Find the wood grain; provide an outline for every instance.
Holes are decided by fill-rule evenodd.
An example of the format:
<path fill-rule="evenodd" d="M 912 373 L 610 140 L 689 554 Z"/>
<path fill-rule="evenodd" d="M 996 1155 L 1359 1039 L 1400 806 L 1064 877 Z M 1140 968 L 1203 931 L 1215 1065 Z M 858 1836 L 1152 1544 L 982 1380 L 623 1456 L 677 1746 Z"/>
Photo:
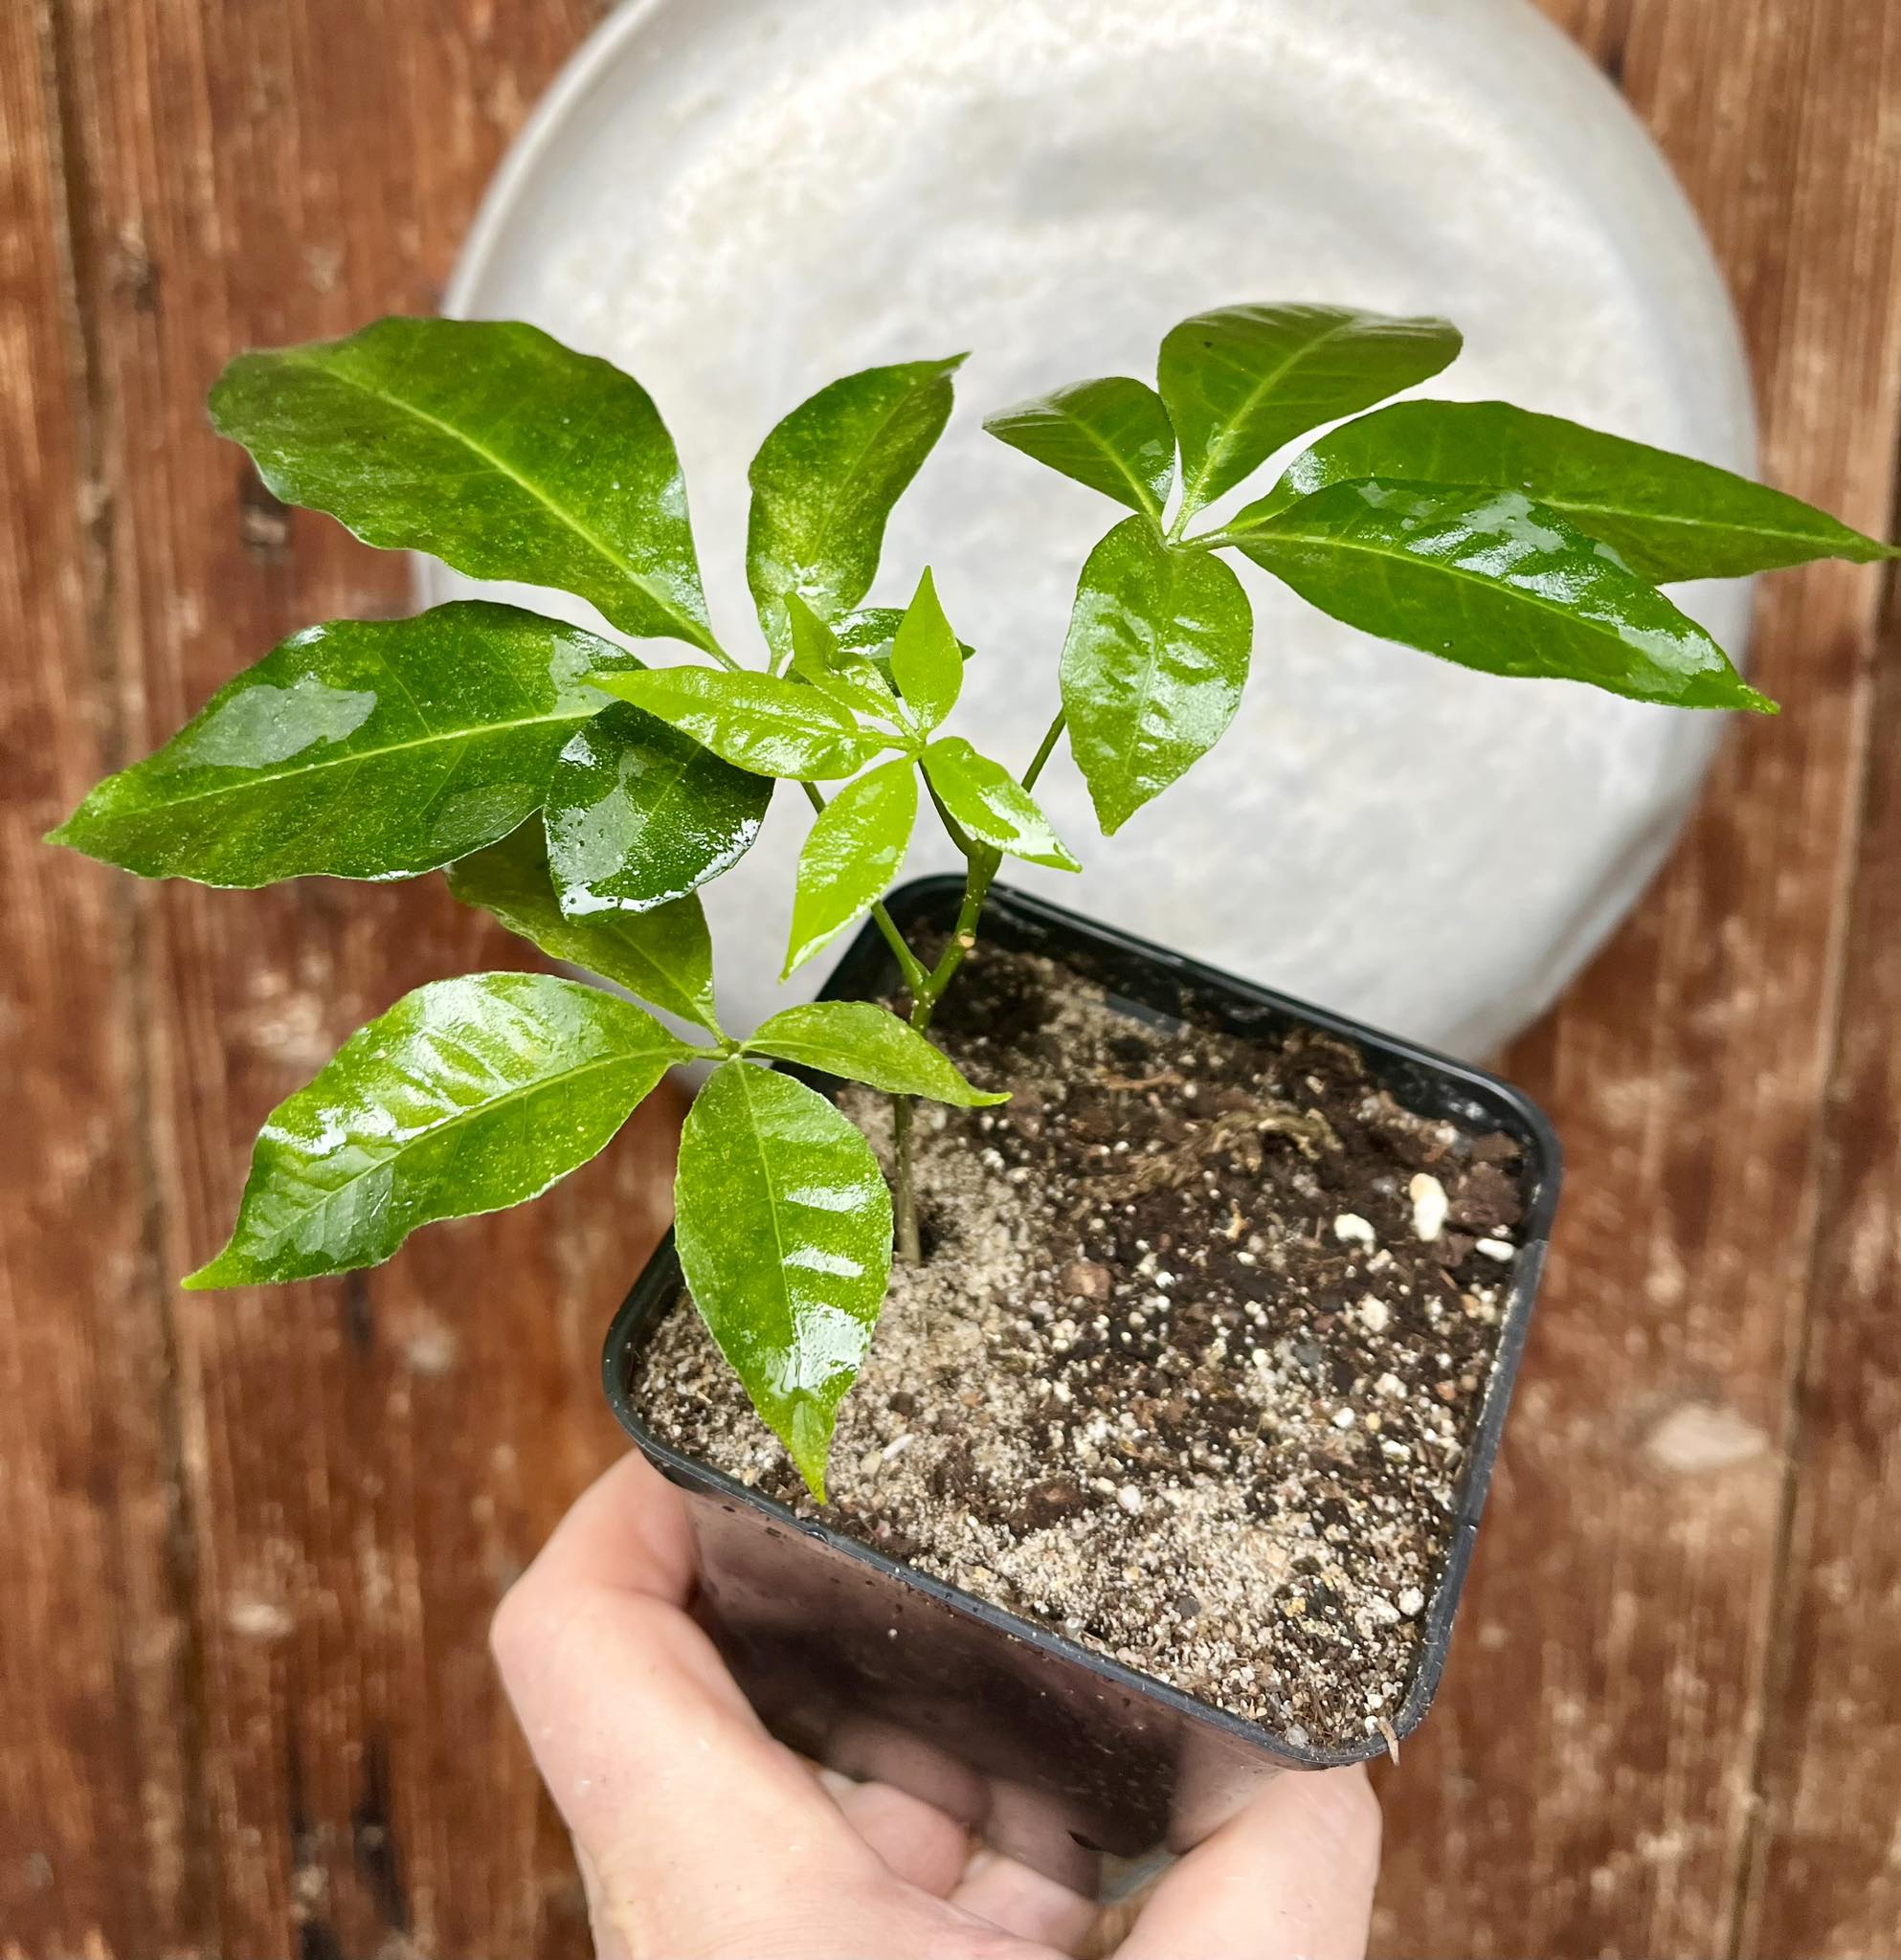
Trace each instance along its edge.
<path fill-rule="evenodd" d="M 0 1137 L 0 1953 L 76 1951 L 90 1937 L 118 1951 L 183 1949 L 203 1938 L 197 1686 L 190 1621 L 190 1534 L 167 1390 L 173 1335 L 154 1277 L 148 1155 L 126 1001 L 131 947 L 123 901 L 78 859 L 38 842 L 118 748 L 119 705 L 100 683 L 96 565 L 107 514 L 97 475 L 68 258 L 56 250 L 67 192 L 48 21 L 24 7 L 0 14 L 0 613 L 9 651 L 0 686 L 0 891 L 5 893 L 7 954 L 0 962 L 0 1080 L 8 1089 Z"/>
<path fill-rule="evenodd" d="M 1739 1945 L 1743 1952 L 1843 1960 L 1901 1950 L 1901 1858 L 1896 1854 L 1901 1734 L 1892 1718 L 1901 1682 L 1901 608 L 1891 602 L 1876 667 L 1867 809 L 1856 860 L 1841 1036 L 1829 1094 L 1807 1352 L 1798 1409 L 1787 1572 L 1766 1703 L 1760 1814 Z"/>
<path fill-rule="evenodd" d="M 181 1296 L 169 1281 L 218 1241 L 258 1117 L 359 1021 L 419 979 L 514 957 L 445 899 L 310 880 L 254 896 L 145 886 L 35 843 L 92 778 L 165 736 L 220 679 L 297 624 L 407 606 L 406 568 L 271 501 L 202 421 L 203 390 L 233 347 L 345 331 L 382 311 L 429 308 L 500 150 L 597 6 L 343 0 L 212 8 L 188 0 L 20 0 L 0 11 L 0 452 L 6 485 L 0 615 L 20 657 L 0 667 L 7 954 L 0 979 L 0 1078 L 11 1086 L 0 1215 L 0 1956 L 276 1960 L 584 1953 L 572 1865 L 491 1679 L 483 1638 L 493 1601 L 580 1483 L 616 1448 L 593 1380 L 599 1325 L 658 1226 L 670 1126 L 650 1123 L 539 1208 L 425 1235 L 391 1267 L 348 1282 L 232 1297 Z M 1901 1129 L 1901 647 L 1876 662 L 1877 576 L 1826 567 L 1764 584 L 1755 656 L 1785 716 L 1735 732 L 1691 831 L 1640 914 L 1511 1063 L 1565 1129 L 1572 1194 L 1443 1702 L 1385 1787 L 1390 1828 L 1377 1938 L 1389 1955 L 1847 1956 L 1899 1949 L 1901 1751 L 1880 1722 L 1901 1672 L 1901 1343 L 1895 1283 Z M 1716 241 L 1756 362 L 1768 477 L 1873 530 L 1892 521 L 1901 407 L 1901 16 L 1884 0 L 1544 0 L 1654 128 Z"/>
<path fill-rule="evenodd" d="M 239 1296 L 180 1296 L 170 1282 L 223 1236 L 256 1122 L 354 1026 L 424 977 L 515 960 L 514 948 L 442 895 L 305 881 L 254 896 L 136 886 L 98 867 L 40 854 L 78 902 L 46 964 L 64 999 L 25 1030 L 38 1043 L 50 1020 L 73 1051 L 65 1092 L 93 1130 L 131 1129 L 157 1228 L 136 1260 L 101 1238 L 98 1280 L 70 1262 L 41 1282 L 47 1299 L 77 1295 L 145 1343 L 170 1329 L 166 1372 L 148 1365 L 130 1418 L 175 1437 L 190 1678 L 153 1726 L 153 1772 L 185 1756 L 152 1803 L 176 1815 L 183 1852 L 132 1860 L 171 1917 L 131 1896 L 110 1915 L 86 1891 L 112 1882 L 143 1815 L 75 1816 L 49 1882 L 21 1902 L 6 1928 L 26 1952 L 279 1954 L 580 1953 L 587 1943 L 572 1869 L 489 1669 L 483 1636 L 495 1600 L 580 1485 L 618 1447 L 593 1384 L 600 1329 L 660 1224 L 672 1131 L 664 1110 L 543 1208 L 436 1233 L 394 1269 L 341 1283 Z M 200 404 L 230 349 L 341 331 L 383 310 L 429 310 L 458 235 L 521 110 L 591 21 L 592 11 L 75 4 L 52 13 L 44 67 L 66 116 L 64 248 L 72 266 L 73 345 L 46 351 L 50 377 L 82 366 L 98 549 L 58 548 L 72 657 L 34 664 L 80 698 L 36 708 L 67 731 L 62 776 L 35 800 L 38 825 L 102 762 L 83 747 L 87 695 L 101 704 L 122 756 L 151 746 L 233 670 L 310 618 L 388 613 L 408 605 L 407 567 L 262 497 L 242 456 L 211 437 Z M 74 1387 L 79 1430 L 65 1475 L 98 1531 L 167 1486 Z M 80 1567 L 64 1578 L 63 1617 L 139 1654 L 167 1624 L 136 1592 Z M 92 1732 L 25 1755 L 81 1788 L 146 1775 L 102 1705 Z M 124 986 L 84 978 L 108 906 L 130 918 Z M 69 1561 L 71 1548 L 44 1527 L 27 1534 L 47 1561 Z M 52 504 L 72 524 L 80 488 L 54 483 Z M 125 1229 L 145 1232 L 148 1195 L 134 1184 Z M 62 1346 L 56 1323 L 26 1311 L 43 1345 Z"/>

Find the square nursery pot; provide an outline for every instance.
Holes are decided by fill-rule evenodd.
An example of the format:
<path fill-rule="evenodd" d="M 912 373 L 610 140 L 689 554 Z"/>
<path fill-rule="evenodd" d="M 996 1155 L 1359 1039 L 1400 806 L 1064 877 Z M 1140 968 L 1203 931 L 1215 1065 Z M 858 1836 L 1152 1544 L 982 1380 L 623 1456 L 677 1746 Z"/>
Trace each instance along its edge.
<path fill-rule="evenodd" d="M 628 1392 L 644 1343 L 681 1296 L 682 1276 L 670 1236 L 635 1284 L 606 1337 L 604 1381 L 615 1415 L 648 1459 L 684 1493 L 701 1571 L 698 1613 L 769 1728 L 794 1749 L 862 1772 L 867 1735 L 883 1739 L 877 1773 L 927 1796 L 946 1754 L 986 1778 L 1030 1787 L 1054 1805 L 1079 1844 L 1123 1857 L 1193 1843 L 1279 1771 L 1328 1767 L 1381 1754 L 1384 1736 L 1323 1751 L 1230 1714 L 791 1511 L 660 1441 L 645 1426 Z M 1449 1548 L 1422 1616 L 1418 1662 L 1391 1728 L 1401 1739 L 1423 1718 L 1439 1682 L 1538 1281 L 1560 1181 L 1560 1151 L 1547 1118 L 1517 1089 L 1483 1072 L 1236 978 L 1027 896 L 996 887 L 983 916 L 986 943 L 1050 957 L 1103 988 L 1112 1008 L 1152 1025 L 1185 1021 L 1249 1036 L 1309 1026 L 1358 1048 L 1370 1077 L 1414 1112 L 1505 1132 L 1523 1149 L 1527 1194 L 1520 1253 L 1502 1314 L 1498 1350 L 1458 1487 Z M 896 990 L 898 974 L 883 939 L 868 922 L 826 986 L 826 998 L 877 997 Z M 888 901 L 901 928 L 950 928 L 962 880 L 934 877 L 906 885 Z"/>

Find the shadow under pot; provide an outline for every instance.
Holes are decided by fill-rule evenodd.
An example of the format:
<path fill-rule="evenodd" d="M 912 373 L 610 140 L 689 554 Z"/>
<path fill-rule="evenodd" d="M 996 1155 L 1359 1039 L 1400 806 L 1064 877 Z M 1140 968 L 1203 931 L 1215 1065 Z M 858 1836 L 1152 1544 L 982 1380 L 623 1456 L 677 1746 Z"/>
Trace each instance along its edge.
<path fill-rule="evenodd" d="M 670 1237 L 657 1252 L 612 1325 L 604 1356 L 608 1398 L 636 1444 L 684 1494 L 699 1563 L 698 1613 L 770 1730 L 808 1756 L 971 1815 L 996 1848 L 1049 1871 L 1051 1821 L 1082 1849 L 1130 1857 L 1196 1842 L 1279 1771 L 1350 1764 L 1393 1748 L 1422 1719 L 1439 1681 L 1545 1252 L 1560 1177 L 1558 1145 L 1539 1109 L 1497 1079 L 1000 887 L 931 1033 L 976 1081 L 1012 1092 L 995 1110 L 919 1110 L 924 1262 L 898 1269 L 863 1373 L 840 1409 L 826 1506 L 816 1505 L 721 1361 L 686 1295 Z M 899 979 L 883 938 L 867 924 L 825 990 L 830 998 L 893 998 Z M 888 902 L 914 945 L 942 939 L 954 922 L 961 882 L 928 878 Z M 886 1149 L 889 1115 L 871 1093 L 810 1077 Z"/>

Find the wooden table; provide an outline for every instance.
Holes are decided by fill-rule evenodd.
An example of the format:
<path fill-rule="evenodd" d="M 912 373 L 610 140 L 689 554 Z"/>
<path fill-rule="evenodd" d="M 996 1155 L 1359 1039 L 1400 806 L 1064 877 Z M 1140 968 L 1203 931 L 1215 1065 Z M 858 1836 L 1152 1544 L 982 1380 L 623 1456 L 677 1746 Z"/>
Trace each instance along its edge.
<path fill-rule="evenodd" d="M 492 1605 L 574 1492 L 618 1448 L 593 1379 L 602 1320 L 660 1226 L 670 1125 L 651 1123 L 538 1208 L 420 1238 L 394 1266 L 341 1283 L 235 1297 L 182 1295 L 171 1281 L 219 1239 L 257 1119 L 357 1023 L 421 978 L 514 956 L 447 899 L 314 880 L 246 898 L 140 884 L 34 841 L 97 775 L 151 747 L 237 666 L 306 620 L 403 609 L 405 567 L 269 500 L 202 419 L 205 387 L 233 348 L 343 332 L 383 311 L 431 308 L 483 183 L 528 104 L 598 13 L 590 0 L 10 0 L 0 11 L 0 380 L 4 992 L 0 991 L 0 1952 L 7 1960 L 578 1955 L 586 1928 L 565 1845 L 491 1679 L 482 1637 Z M 1738 727 L 1668 872 L 1566 1004 L 1509 1058 L 1568 1137 L 1572 1192 L 1444 1696 L 1385 1788 L 1390 1833 L 1376 1939 L 1391 1955 L 1860 1956 L 1901 1952 L 1901 668 L 1877 573 L 1824 566 L 1764 586 L 1755 653 L 1781 721 Z M 1891 524 L 1901 417 L 1901 10 L 1890 0 L 1546 0 L 1655 129 L 1710 229 L 1742 311 L 1760 386 L 1768 478 L 1875 531 Z"/>

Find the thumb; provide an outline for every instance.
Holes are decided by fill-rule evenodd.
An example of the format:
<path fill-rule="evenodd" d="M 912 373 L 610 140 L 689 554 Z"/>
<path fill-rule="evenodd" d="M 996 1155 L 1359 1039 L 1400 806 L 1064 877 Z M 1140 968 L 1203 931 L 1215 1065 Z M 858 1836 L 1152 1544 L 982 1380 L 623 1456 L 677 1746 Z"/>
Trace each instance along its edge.
<path fill-rule="evenodd" d="M 1364 1960 L 1378 1862 L 1380 1825 L 1378 1807 L 1362 1766 L 1331 1771 L 1286 1773 L 1172 1869 L 1152 1894 L 1130 1936 L 1116 1952 L 1124 1960 Z"/>

